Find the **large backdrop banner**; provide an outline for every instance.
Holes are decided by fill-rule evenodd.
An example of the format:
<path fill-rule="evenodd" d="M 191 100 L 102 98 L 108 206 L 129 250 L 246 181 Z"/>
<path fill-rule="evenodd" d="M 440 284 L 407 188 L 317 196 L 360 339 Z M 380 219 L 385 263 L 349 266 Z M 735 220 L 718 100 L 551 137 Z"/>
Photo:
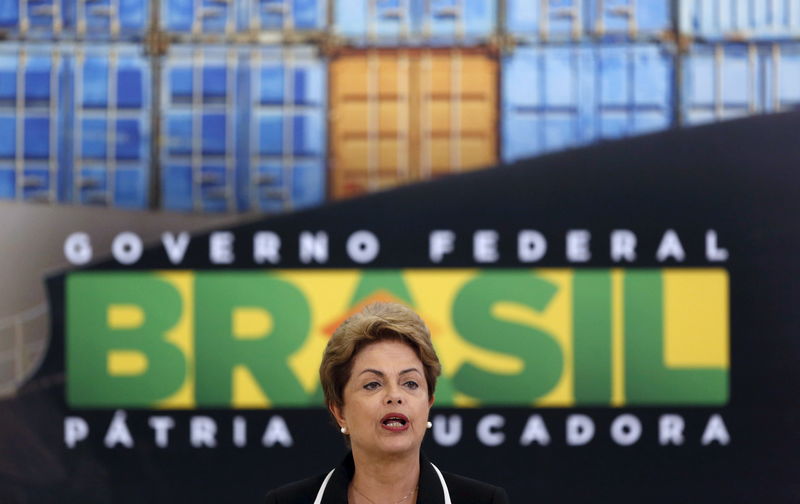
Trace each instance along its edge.
<path fill-rule="evenodd" d="M 307 211 L 194 233 L 175 228 L 153 244 L 122 228 L 105 251 L 94 244 L 91 228 L 65 233 L 64 255 L 75 268 L 48 279 L 52 334 L 45 359 L 35 377 L 13 398 L 1 403 L 0 493 L 29 497 L 31 502 L 258 502 L 270 488 L 331 469 L 346 450 L 324 407 L 317 372 L 323 348 L 337 325 L 369 302 L 391 300 L 409 304 L 427 321 L 443 366 L 424 450 L 441 468 L 505 486 L 513 502 L 797 502 L 800 497 L 800 410 L 796 396 L 800 386 L 800 293 L 798 289 L 800 114 L 792 113 L 669 132 L 562 153 L 377 194 Z"/>

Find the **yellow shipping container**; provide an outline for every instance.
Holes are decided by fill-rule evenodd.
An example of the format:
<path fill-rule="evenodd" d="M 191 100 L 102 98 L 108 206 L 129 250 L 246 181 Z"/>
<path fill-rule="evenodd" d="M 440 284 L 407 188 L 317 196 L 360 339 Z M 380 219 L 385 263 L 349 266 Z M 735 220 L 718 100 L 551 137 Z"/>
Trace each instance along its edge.
<path fill-rule="evenodd" d="M 342 51 L 332 58 L 330 69 L 330 136 L 331 196 L 338 199 L 448 174 L 490 166 L 497 161 L 497 113 L 498 61 L 489 50 L 454 48 L 432 49 L 371 49 Z"/>

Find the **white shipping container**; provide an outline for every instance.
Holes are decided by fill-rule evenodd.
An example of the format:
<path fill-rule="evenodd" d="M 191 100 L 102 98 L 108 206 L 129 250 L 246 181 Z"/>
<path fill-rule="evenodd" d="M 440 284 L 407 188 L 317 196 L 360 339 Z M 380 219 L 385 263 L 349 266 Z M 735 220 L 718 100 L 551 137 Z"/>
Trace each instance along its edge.
<path fill-rule="evenodd" d="M 800 43 L 718 43 L 714 44 L 695 44 L 684 58 L 682 91 L 683 123 L 694 124 L 727 119 L 760 113 L 786 111 L 800 106 Z"/>
<path fill-rule="evenodd" d="M 681 0 L 679 6 L 680 17 L 679 24 L 682 35 L 705 41 L 754 41 L 758 40 L 769 41 L 800 39 L 800 0 Z"/>
<path fill-rule="evenodd" d="M 506 0 L 505 22 L 508 33 L 518 40 L 528 43 L 539 42 L 593 41 L 604 40 L 661 40 L 671 37 L 672 26 L 671 11 L 671 2 L 667 0 L 649 0 L 645 1 L 627 0 Z"/>
<path fill-rule="evenodd" d="M 503 62 L 501 78 L 502 86 L 502 158 L 506 162 L 547 152 L 586 144 L 602 139 L 617 138 L 669 128 L 673 122 L 674 78 L 674 49 L 664 44 L 583 44 L 573 45 L 517 47 Z"/>

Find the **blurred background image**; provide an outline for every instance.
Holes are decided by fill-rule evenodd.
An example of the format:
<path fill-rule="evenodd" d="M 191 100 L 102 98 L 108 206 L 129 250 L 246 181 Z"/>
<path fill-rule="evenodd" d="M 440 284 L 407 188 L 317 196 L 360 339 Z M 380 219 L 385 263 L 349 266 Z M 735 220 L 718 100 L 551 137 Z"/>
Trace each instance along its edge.
<path fill-rule="evenodd" d="M 30 407 L 12 402 L 65 385 L 64 372 L 40 375 L 53 334 L 44 277 L 76 266 L 65 254 L 65 238 L 77 231 L 91 235 L 91 262 L 107 258 L 120 231 L 132 231 L 146 244 L 158 244 L 165 232 L 199 232 L 301 215 L 287 227 L 303 228 L 302 211 L 315 209 L 323 216 L 330 204 L 436 179 L 443 192 L 455 175 L 482 170 L 500 172 L 530 159 L 620 139 L 796 109 L 800 104 L 800 0 L 0 0 L 0 228 L 4 232 L 0 265 L 0 371 L 0 417 L 0 450 L 15 454 L 0 460 L 0 502 L 162 502 L 168 476 L 149 494 L 121 494 L 112 474 L 136 466 L 141 479 L 154 476 L 131 460 L 121 462 L 107 454 L 88 457 L 74 467 L 86 484 L 64 484 L 70 459 L 63 455 L 63 399 Z M 238 495 L 244 500 L 295 476 L 285 470 L 259 490 L 255 471 L 243 480 L 250 488 Z M 26 426 L 25 418 L 52 416 L 56 422 L 40 429 Z M 92 414 L 104 432 L 113 411 Z M 509 489 L 513 502 L 526 502 L 519 485 Z M 321 409 L 312 415 L 321 428 L 325 422 Z M 171 452 L 171 463 L 192 456 Z M 35 478 L 36 466 L 51 476 Z M 390 299 L 405 301 L 396 290 Z"/>
<path fill-rule="evenodd" d="M 600 141 L 754 114 L 792 109 L 800 100 L 800 6 L 792 0 L 604 0 L 546 1 L 522 0 L 286 0 L 3 0 L 0 6 L 0 196 L 9 200 L 203 213 L 238 212 L 278 213 L 400 185 Z"/>

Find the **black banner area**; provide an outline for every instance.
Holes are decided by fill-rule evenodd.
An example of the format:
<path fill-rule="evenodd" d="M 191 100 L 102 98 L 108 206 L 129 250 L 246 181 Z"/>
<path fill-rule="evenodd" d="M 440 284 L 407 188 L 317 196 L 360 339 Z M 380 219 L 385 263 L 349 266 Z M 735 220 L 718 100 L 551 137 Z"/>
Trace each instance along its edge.
<path fill-rule="evenodd" d="M 800 327 L 797 255 L 800 243 L 799 113 L 760 117 L 612 142 L 386 192 L 228 229 L 193 235 L 181 258 L 172 257 L 162 244 L 151 246 L 131 265 L 112 258 L 86 267 L 92 270 L 194 270 L 322 268 L 624 268 L 723 267 L 729 275 L 730 355 L 728 404 L 720 407 L 530 408 L 433 409 L 432 416 L 461 423 L 460 441 L 449 446 L 428 438 L 423 449 L 443 469 L 505 486 L 513 502 L 796 502 L 800 497 L 797 468 L 800 463 L 800 408 L 794 394 L 800 387 Z M 53 335 L 47 357 L 36 377 L 0 409 L 0 495 L 8 502 L 115 502 L 226 501 L 257 502 L 269 488 L 332 468 L 345 450 L 323 409 L 217 410 L 71 410 L 64 400 L 64 276 L 49 279 Z M 621 414 L 633 416 L 642 426 L 641 438 L 629 447 L 619 443 L 610 432 Z M 590 418 L 596 430 L 593 441 L 584 445 L 570 444 L 567 425 L 576 414 Z M 193 445 L 191 433 L 193 418 L 203 416 L 220 432 L 215 447 Z M 519 233 L 533 229 L 546 239 L 546 252 L 534 262 L 520 252 Z M 662 443 L 660 424 L 665 415 L 679 416 L 686 425 L 681 446 Z M 79 416 L 91 429 L 85 441 L 69 448 L 65 441 L 65 420 Z M 365 230 L 376 236 L 379 250 L 373 257 L 347 245 L 354 233 Z M 133 446 L 106 446 L 106 439 L 121 414 L 131 434 Z M 636 239 L 635 257 L 613 250 L 611 235 L 618 230 L 631 231 Z M 278 255 L 268 247 L 255 253 L 254 237 L 265 230 L 280 238 Z M 546 425 L 549 444 L 524 442 L 532 421 Z M 173 425 L 166 446 L 151 424 L 151 417 L 169 417 Z M 291 445 L 267 438 L 270 422 L 283 423 L 291 436 Z M 214 232 L 232 231 L 230 254 L 213 250 Z M 325 254 L 300 244 L 303 233 L 325 237 Z M 663 254 L 664 236 L 679 238 L 683 254 Z M 728 438 L 703 439 L 721 420 Z M 479 434 L 486 426 L 503 440 L 495 445 Z M 569 244 L 572 231 L 588 231 L 577 248 Z M 488 251 L 476 233 L 494 231 Z M 244 438 L 235 438 L 236 423 L 247 425 Z"/>

